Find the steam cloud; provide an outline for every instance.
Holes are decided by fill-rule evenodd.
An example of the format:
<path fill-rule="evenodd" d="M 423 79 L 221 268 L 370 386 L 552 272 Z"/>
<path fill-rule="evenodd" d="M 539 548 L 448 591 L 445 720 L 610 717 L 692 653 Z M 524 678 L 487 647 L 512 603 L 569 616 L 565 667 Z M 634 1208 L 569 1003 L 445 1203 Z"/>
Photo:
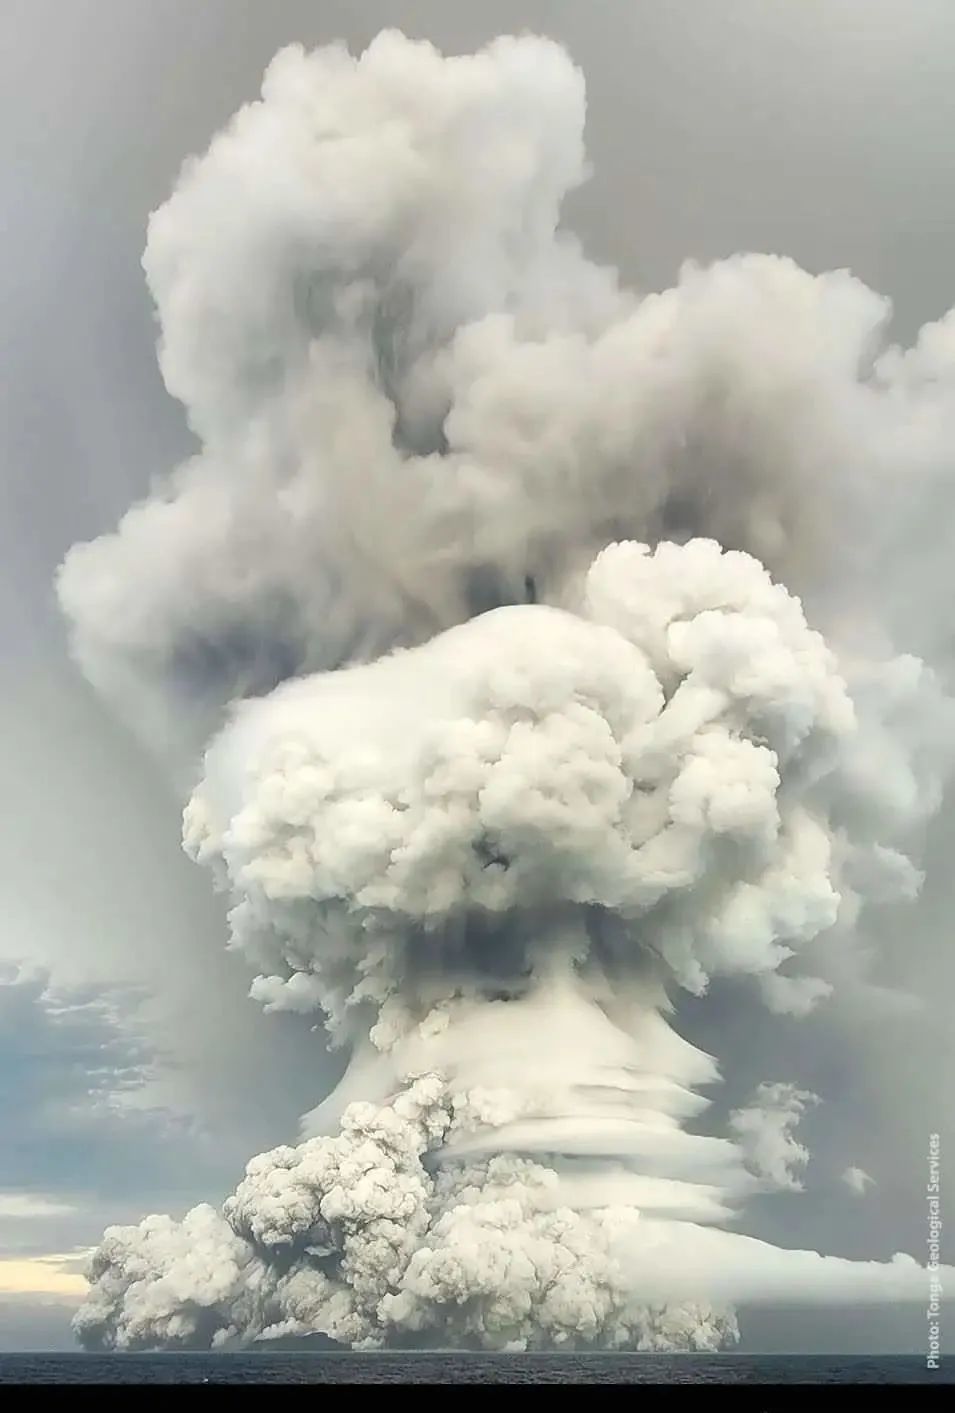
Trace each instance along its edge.
<path fill-rule="evenodd" d="M 161 368 L 203 448 L 109 535 L 70 551 L 58 587 L 83 671 L 178 769 L 204 749 L 202 774 L 185 811 L 185 846 L 230 897 L 231 944 L 257 971 L 251 993 L 269 1009 L 320 1013 L 351 1061 L 339 1088 L 304 1120 L 304 1142 L 255 1157 L 226 1205 L 107 1231 L 75 1328 L 93 1346 L 203 1345 L 318 1331 L 350 1344 L 456 1342 L 500 1349 L 572 1344 L 713 1349 L 736 1337 L 735 1304 L 923 1299 L 926 1274 L 911 1257 L 864 1264 L 773 1247 L 725 1228 L 750 1191 L 800 1187 L 808 1153 L 791 1132 L 811 1096 L 772 1076 L 718 1139 L 691 1132 L 716 1065 L 670 1029 L 671 996 L 735 976 L 757 1003 L 799 1017 L 830 994 L 866 904 L 915 896 L 921 880 L 911 852 L 942 795 L 953 719 L 930 602 L 950 550 L 944 516 L 955 427 L 955 315 L 925 329 L 907 353 L 884 343 L 889 304 L 844 272 L 813 277 L 783 258 L 750 255 L 683 272 L 677 288 L 638 300 L 558 226 L 562 197 L 584 178 L 584 81 L 560 47 L 538 38 L 500 39 L 475 56 L 451 58 L 387 32 L 356 60 L 341 47 L 283 50 L 268 68 L 260 101 L 242 110 L 151 220 L 144 266 L 162 320 Z"/>

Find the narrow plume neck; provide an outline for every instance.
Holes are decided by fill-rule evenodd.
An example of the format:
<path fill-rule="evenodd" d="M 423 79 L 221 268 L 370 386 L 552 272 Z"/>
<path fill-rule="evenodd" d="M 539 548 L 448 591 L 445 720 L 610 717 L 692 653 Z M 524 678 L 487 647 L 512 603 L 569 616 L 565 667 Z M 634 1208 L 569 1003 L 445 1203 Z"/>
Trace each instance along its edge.
<path fill-rule="evenodd" d="M 727 1200 L 747 1187 L 734 1143 L 686 1132 L 684 1125 L 708 1107 L 695 1088 L 719 1077 L 712 1061 L 676 1034 L 661 1011 L 665 996 L 652 976 L 610 988 L 602 970 L 581 963 L 580 932 L 575 921 L 563 919 L 546 938 L 538 937 L 537 956 L 544 958 L 521 993 L 502 998 L 473 993 L 448 999 L 435 1006 L 385 1054 L 359 1045 L 338 1090 L 307 1119 L 307 1133 L 333 1132 L 347 1103 L 359 1098 L 382 1102 L 416 1076 L 433 1072 L 443 1077 L 454 1118 L 444 1143 L 430 1155 L 430 1165 L 442 1168 L 486 1163 L 504 1157 L 542 1162 L 557 1172 L 559 1184 L 541 1190 L 540 1205 L 584 1208 L 626 1204 L 648 1211 L 709 1222 L 728 1216 Z"/>

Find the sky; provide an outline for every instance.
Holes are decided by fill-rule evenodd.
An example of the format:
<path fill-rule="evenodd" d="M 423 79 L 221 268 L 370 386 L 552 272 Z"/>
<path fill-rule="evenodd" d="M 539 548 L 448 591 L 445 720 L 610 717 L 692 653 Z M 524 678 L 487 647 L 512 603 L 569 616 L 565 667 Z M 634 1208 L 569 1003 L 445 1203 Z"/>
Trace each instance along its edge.
<path fill-rule="evenodd" d="M 346 40 L 357 50 L 388 25 L 462 53 L 507 30 L 530 29 L 563 41 L 587 77 L 591 181 L 573 196 L 566 216 L 594 257 L 615 263 L 632 286 L 665 288 L 682 262 L 755 249 L 789 254 L 812 271 L 846 267 L 894 300 L 900 338 L 955 303 L 955 186 L 950 136 L 955 109 L 955 12 L 948 0 L 589 0 L 486 0 L 478 7 L 451 0 L 279 0 L 7 0 L 0 15 L 0 40 L 13 60 L 0 98 L 4 220 L 0 224 L 0 317 L 7 347 L 0 407 L 0 735 L 4 784 L 0 893 L 0 1348 L 69 1347 L 68 1314 L 82 1290 L 81 1260 L 106 1223 L 222 1197 L 249 1154 L 294 1135 L 297 1118 L 332 1085 L 338 1066 L 305 1019 L 266 1017 L 245 995 L 249 979 L 225 951 L 222 907 L 178 848 L 180 802 L 156 765 L 95 698 L 70 662 L 51 583 L 67 547 L 111 528 L 127 505 L 192 448 L 181 410 L 165 393 L 155 361 L 155 324 L 139 262 L 149 213 L 167 197 L 180 164 L 256 92 L 263 67 L 283 43 Z M 924 1155 L 929 1131 L 952 1132 L 944 1097 L 954 1058 L 946 1011 L 955 980 L 948 938 L 950 806 L 930 841 L 927 887 L 916 911 L 883 917 L 885 986 L 904 973 L 920 1013 L 856 1002 L 794 1028 L 770 1016 L 747 1024 L 778 1027 L 780 1075 L 825 1096 L 803 1132 L 812 1153 L 805 1194 L 761 1199 L 749 1224 L 753 1234 L 855 1257 L 921 1250 Z M 842 1316 L 837 1331 L 819 1317 L 759 1312 L 748 1338 L 767 1347 L 922 1347 L 920 1315 Z M 714 1123 L 764 1076 L 751 1070 L 760 1037 L 733 1029 L 733 998 L 717 989 L 704 1003 L 685 1005 L 678 1020 L 691 1039 L 719 1050 L 726 1078 Z M 877 1185 L 862 1197 L 840 1179 L 848 1165 L 872 1173 Z"/>

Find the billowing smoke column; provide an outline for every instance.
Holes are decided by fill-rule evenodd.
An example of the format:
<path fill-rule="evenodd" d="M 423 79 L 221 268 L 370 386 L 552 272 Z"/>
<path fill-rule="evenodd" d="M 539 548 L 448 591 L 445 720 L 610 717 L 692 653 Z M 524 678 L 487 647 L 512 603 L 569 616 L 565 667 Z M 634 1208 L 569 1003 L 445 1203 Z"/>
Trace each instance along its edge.
<path fill-rule="evenodd" d="M 351 1059 L 340 1087 L 305 1120 L 305 1142 L 255 1157 L 226 1206 L 109 1230 L 92 1263 L 92 1291 L 75 1324 L 85 1343 L 110 1346 L 198 1345 L 317 1331 L 351 1345 L 438 1342 L 511 1349 L 569 1343 L 648 1348 L 714 1348 L 735 1337 L 735 1303 L 923 1299 L 926 1275 L 908 1256 L 880 1266 L 776 1249 L 726 1228 L 749 1191 L 797 1187 L 808 1155 L 790 1131 L 811 1097 L 771 1075 L 721 1139 L 691 1132 L 716 1065 L 670 1029 L 671 997 L 732 976 L 772 1009 L 800 1016 L 827 996 L 865 904 L 914 896 L 921 880 L 907 850 L 939 801 L 953 716 L 941 685 L 919 657 L 896 657 L 894 642 L 932 654 L 928 591 L 938 592 L 955 421 L 955 323 L 932 326 L 909 354 L 880 344 L 889 306 L 846 273 L 813 277 L 781 258 L 743 257 L 684 273 L 676 289 L 638 301 L 558 228 L 561 199 L 583 176 L 583 79 L 557 45 L 503 38 L 473 57 L 453 58 L 386 32 L 357 60 L 340 47 L 278 54 L 254 103 L 183 172 L 174 197 L 152 217 L 144 266 L 162 319 L 161 365 L 203 448 L 112 534 L 71 551 L 58 581 L 79 664 L 158 749 L 205 763 L 185 813 L 185 846 L 230 897 L 231 944 L 256 970 L 251 993 L 269 1009 L 320 1013 Z"/>

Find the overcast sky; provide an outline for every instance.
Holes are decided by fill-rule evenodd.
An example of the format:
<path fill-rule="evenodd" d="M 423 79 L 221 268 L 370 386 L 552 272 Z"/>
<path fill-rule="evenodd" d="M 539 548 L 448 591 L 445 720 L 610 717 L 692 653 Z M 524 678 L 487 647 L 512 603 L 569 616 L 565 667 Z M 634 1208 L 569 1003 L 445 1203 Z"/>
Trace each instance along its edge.
<path fill-rule="evenodd" d="M 0 738 L 4 786 L 0 886 L 0 1348 L 69 1344 L 68 1305 L 79 1283 L 67 1257 L 96 1241 L 104 1223 L 223 1196 L 250 1152 L 294 1135 L 297 1116 L 325 1091 L 335 1071 L 307 1022 L 264 1017 L 245 997 L 248 979 L 224 952 L 221 908 L 179 850 L 179 804 L 155 767 L 106 713 L 69 663 L 50 584 L 69 544 L 111 528 L 127 505 L 191 447 L 179 407 L 165 395 L 154 359 L 155 324 L 139 263 L 148 213 L 166 198 L 179 167 L 256 89 L 264 66 L 282 43 L 345 40 L 359 49 L 383 26 L 396 25 L 456 53 L 507 30 L 530 29 L 563 41 L 586 74 L 592 181 L 573 197 L 568 217 L 591 251 L 643 289 L 666 286 L 683 260 L 755 249 L 789 253 L 812 271 L 845 266 L 894 299 L 901 337 L 955 301 L 955 5 L 938 0 L 431 0 L 4 0 L 0 38 L 9 62 L 0 98 L 4 220 L 0 223 L 0 304 L 5 350 L 0 426 Z M 928 1132 L 949 1123 L 942 1081 L 953 1069 L 946 1001 L 952 991 L 948 816 L 936 836 L 927 892 L 917 915 L 885 920 L 904 940 L 907 978 L 924 999 L 923 1020 L 856 1013 L 780 1030 L 780 1075 L 750 1075 L 744 1038 L 724 1039 L 731 999 L 687 1009 L 683 1027 L 726 1060 L 728 1106 L 757 1078 L 795 1079 L 827 1097 L 807 1130 L 814 1159 L 805 1196 L 767 1199 L 750 1230 L 852 1257 L 921 1249 L 923 1154 Z M 750 1328 L 754 1342 L 828 1347 L 888 1343 L 921 1348 L 923 1319 L 779 1320 L 764 1314 Z M 861 1201 L 837 1181 L 850 1161 L 877 1175 L 878 1189 Z"/>

